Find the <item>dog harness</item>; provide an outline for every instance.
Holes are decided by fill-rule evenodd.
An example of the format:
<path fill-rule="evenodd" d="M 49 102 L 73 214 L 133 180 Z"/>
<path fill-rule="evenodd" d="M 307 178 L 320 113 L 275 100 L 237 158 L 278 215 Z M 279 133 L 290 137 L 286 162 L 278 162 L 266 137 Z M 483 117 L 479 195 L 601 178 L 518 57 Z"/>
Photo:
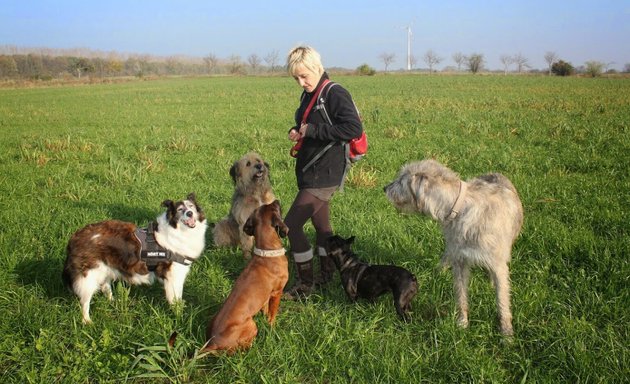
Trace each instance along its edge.
<path fill-rule="evenodd" d="M 140 254 L 140 259 L 145 262 L 149 271 L 155 271 L 159 263 L 166 262 L 176 262 L 183 265 L 190 266 L 195 259 L 171 251 L 161 246 L 157 241 L 154 233 L 158 227 L 158 223 L 154 221 L 146 228 L 137 228 L 134 234 L 141 245 Z"/>
<path fill-rule="evenodd" d="M 358 261 L 350 256 L 340 268 L 340 272 L 342 276 L 345 281 L 345 289 L 348 294 L 353 300 L 357 298 L 358 292 L 357 285 L 366 269 L 369 267 L 369 264 L 362 262 Z"/>

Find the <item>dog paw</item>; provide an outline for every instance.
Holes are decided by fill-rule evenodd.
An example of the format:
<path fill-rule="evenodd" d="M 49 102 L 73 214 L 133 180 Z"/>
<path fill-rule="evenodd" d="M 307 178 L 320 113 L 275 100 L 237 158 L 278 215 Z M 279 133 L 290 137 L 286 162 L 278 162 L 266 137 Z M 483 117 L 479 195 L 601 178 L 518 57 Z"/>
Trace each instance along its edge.
<path fill-rule="evenodd" d="M 457 321 L 457 325 L 461 328 L 468 328 L 469 322 L 467 317 L 462 317 L 460 316 Z"/>

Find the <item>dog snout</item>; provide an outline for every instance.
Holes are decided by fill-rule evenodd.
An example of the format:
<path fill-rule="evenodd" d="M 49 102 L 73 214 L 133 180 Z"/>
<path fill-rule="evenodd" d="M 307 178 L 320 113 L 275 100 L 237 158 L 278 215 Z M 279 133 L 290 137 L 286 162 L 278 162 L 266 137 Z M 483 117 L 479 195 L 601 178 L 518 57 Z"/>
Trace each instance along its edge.
<path fill-rule="evenodd" d="M 191 211 L 187 211 L 185 214 L 185 216 L 189 218 L 193 217 L 193 212 Z"/>

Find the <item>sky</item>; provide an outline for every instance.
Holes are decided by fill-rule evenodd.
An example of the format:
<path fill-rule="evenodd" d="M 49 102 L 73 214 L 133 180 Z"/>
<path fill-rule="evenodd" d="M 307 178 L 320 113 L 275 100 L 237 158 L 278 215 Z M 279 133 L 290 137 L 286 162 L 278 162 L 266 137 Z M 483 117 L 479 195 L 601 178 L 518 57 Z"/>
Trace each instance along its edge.
<path fill-rule="evenodd" d="M 384 70 L 383 54 L 394 54 L 394 62 L 388 66 L 390 70 L 406 68 L 407 58 L 408 26 L 412 31 L 411 50 L 419 68 L 427 67 L 422 57 L 430 50 L 443 60 L 435 67 L 456 66 L 452 58 L 455 53 L 483 55 L 487 69 L 503 69 L 500 56 L 522 54 L 533 69 L 546 69 L 547 64 L 544 58 L 546 52 L 553 52 L 561 59 L 577 67 L 590 60 L 605 63 L 607 68 L 620 70 L 630 63 L 630 0 L 515 0 L 428 1 L 424 0 L 276 1 L 126 0 L 81 1 L 73 0 L 2 0 L 0 7 L 0 46 L 7 45 L 28 48 L 42 47 L 63 49 L 84 48 L 109 52 L 148 54 L 158 56 L 184 55 L 202 58 L 210 54 L 226 59 L 237 54 L 245 61 L 253 53 L 262 58 L 275 50 L 283 61 L 289 49 L 299 45 L 310 45 L 320 52 L 325 67 L 355 68 L 365 63 L 378 70 Z"/>

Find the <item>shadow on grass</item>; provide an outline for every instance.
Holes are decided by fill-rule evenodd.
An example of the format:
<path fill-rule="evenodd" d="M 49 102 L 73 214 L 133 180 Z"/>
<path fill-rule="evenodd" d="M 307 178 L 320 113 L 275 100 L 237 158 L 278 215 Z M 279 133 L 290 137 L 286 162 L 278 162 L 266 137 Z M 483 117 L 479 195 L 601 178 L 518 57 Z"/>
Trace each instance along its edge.
<path fill-rule="evenodd" d="M 65 288 L 61 278 L 62 265 L 58 259 L 49 258 L 40 260 L 23 260 L 16 265 L 14 271 L 17 276 L 17 282 L 25 286 L 30 286 L 40 288 L 48 298 L 54 298 L 62 296 L 70 296 L 71 292 Z"/>
<path fill-rule="evenodd" d="M 150 222 L 154 221 L 164 210 L 164 209 L 160 207 L 161 201 L 155 203 L 156 209 L 152 210 L 144 208 L 138 208 L 137 206 L 133 206 L 118 204 L 112 204 L 104 208 L 109 212 L 109 217 L 112 219 L 136 223 L 141 227 L 145 226 Z"/>

